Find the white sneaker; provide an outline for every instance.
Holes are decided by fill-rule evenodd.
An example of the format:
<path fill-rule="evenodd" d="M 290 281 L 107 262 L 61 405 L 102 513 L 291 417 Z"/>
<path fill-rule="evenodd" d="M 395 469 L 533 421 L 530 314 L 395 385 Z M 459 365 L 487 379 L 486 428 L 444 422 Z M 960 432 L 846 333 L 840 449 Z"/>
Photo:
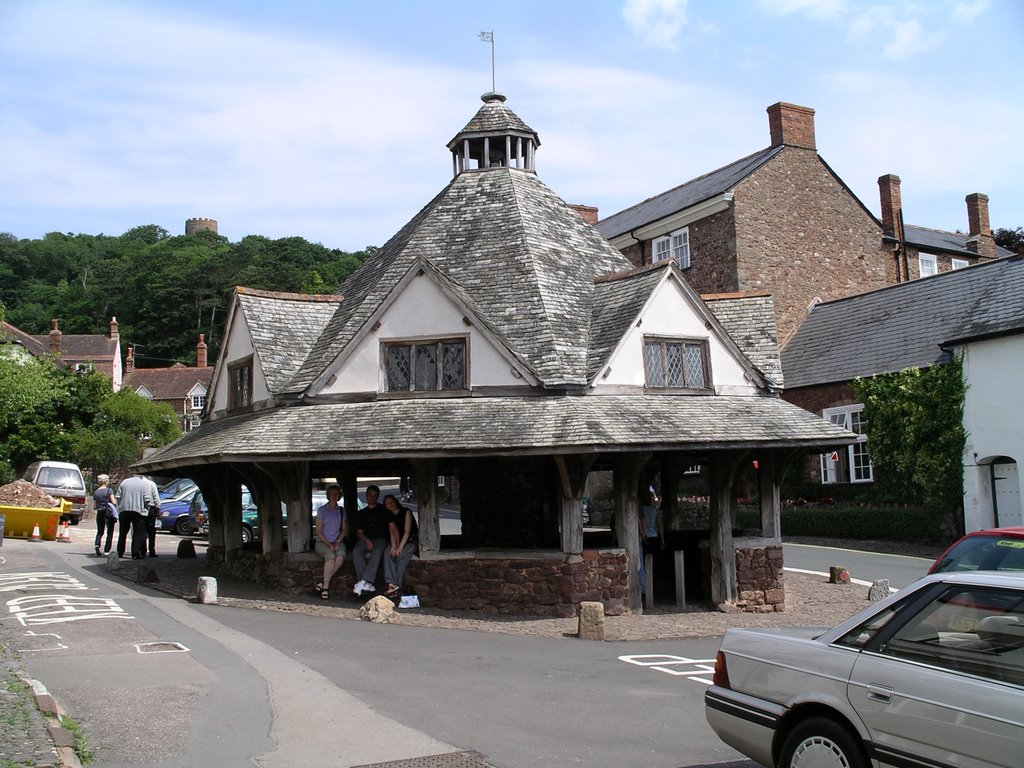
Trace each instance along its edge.
<path fill-rule="evenodd" d="M 355 595 L 359 596 L 365 588 L 366 584 L 364 581 L 360 580 L 354 586 L 353 591 Z"/>
<path fill-rule="evenodd" d="M 364 591 L 372 593 L 376 591 L 374 584 L 369 582 L 364 582 Z"/>

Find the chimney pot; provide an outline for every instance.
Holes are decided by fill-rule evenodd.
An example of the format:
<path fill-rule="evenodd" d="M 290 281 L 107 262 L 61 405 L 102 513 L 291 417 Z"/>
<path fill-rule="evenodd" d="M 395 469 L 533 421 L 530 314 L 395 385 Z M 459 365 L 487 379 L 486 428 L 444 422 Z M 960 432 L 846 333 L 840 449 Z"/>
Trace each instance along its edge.
<path fill-rule="evenodd" d="M 58 319 L 51 319 L 51 329 L 49 333 L 49 351 L 58 357 L 60 357 L 62 350 L 62 345 L 61 340 L 62 334 L 58 326 Z"/>
<path fill-rule="evenodd" d="M 899 237 L 899 224 L 901 209 L 901 178 L 894 174 L 887 174 L 877 178 L 880 192 L 881 216 L 884 234 L 893 237 Z"/>
<path fill-rule="evenodd" d="M 109 326 L 110 330 L 109 335 L 112 340 L 119 340 L 119 328 L 118 323 L 115 316 L 112 316 Z"/>
<path fill-rule="evenodd" d="M 816 150 L 814 119 L 815 109 L 782 102 L 767 107 L 772 147 L 783 145 Z"/>
<path fill-rule="evenodd" d="M 196 368 L 203 368 L 208 367 L 207 351 L 208 347 L 205 343 L 204 338 L 205 334 L 201 333 L 199 336 L 199 340 L 197 344 L 197 359 Z"/>
<path fill-rule="evenodd" d="M 126 358 L 125 363 L 125 375 L 130 374 L 134 369 L 134 346 L 129 346 L 127 350 Z"/>

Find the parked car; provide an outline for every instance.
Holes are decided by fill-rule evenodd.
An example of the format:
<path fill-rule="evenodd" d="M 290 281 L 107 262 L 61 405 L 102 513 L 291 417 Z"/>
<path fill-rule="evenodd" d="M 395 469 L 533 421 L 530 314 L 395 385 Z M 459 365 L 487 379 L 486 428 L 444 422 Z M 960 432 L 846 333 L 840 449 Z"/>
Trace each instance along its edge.
<path fill-rule="evenodd" d="M 192 531 L 189 514 L 192 499 L 198 491 L 195 482 L 189 478 L 177 478 L 159 488 L 160 504 L 160 514 L 158 522 L 158 529 L 181 536 L 189 535 Z"/>
<path fill-rule="evenodd" d="M 716 660 L 712 686 L 705 693 L 706 718 L 723 742 L 752 759 L 772 768 L 867 768 L 871 766 L 962 766 L 1020 768 L 1024 751 L 1024 576 L 981 571 L 930 575 L 828 631 L 729 629 L 724 636 Z"/>
<path fill-rule="evenodd" d="M 177 478 L 167 483 L 159 488 L 159 495 L 162 503 L 165 500 L 186 500 L 191 498 L 197 488 L 196 483 L 190 478 Z"/>
<path fill-rule="evenodd" d="M 1024 527 L 1019 526 L 982 530 L 971 532 L 962 537 L 947 549 L 930 568 L 929 573 L 984 570 L 1012 571 L 1024 573 Z"/>
<path fill-rule="evenodd" d="M 247 488 L 242 485 L 242 544 L 258 539 L 259 535 L 259 510 Z M 203 536 L 208 535 L 208 508 L 202 495 L 198 490 L 192 503 L 188 523 L 193 532 Z M 314 521 L 317 509 L 328 501 L 326 492 L 317 490 L 312 493 L 311 502 Z M 286 505 L 282 502 L 281 506 L 283 527 L 287 529 L 287 512 Z M 360 510 L 365 506 L 365 502 L 359 498 L 358 503 Z"/>
<path fill-rule="evenodd" d="M 81 470 L 76 464 L 64 462 L 44 460 L 33 462 L 23 475 L 23 479 L 36 485 L 53 497 L 67 499 L 72 505 L 69 511 L 61 515 L 60 521 L 66 521 L 73 525 L 78 525 L 85 513 L 87 495 L 85 483 Z"/>

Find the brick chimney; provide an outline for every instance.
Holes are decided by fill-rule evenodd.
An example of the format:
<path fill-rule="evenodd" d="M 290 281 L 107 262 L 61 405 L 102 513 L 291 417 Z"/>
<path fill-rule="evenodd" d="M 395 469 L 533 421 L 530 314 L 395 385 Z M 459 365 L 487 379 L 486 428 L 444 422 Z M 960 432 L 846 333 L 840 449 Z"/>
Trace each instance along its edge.
<path fill-rule="evenodd" d="M 127 350 L 126 358 L 125 363 L 125 368 L 124 372 L 126 376 L 134 371 L 134 346 L 129 346 Z"/>
<path fill-rule="evenodd" d="M 969 234 L 967 241 L 967 248 L 985 258 L 996 258 L 996 246 L 991 232 L 989 218 L 989 199 L 987 195 L 980 193 L 973 193 L 966 196 L 966 200 L 968 212 Z"/>
<path fill-rule="evenodd" d="M 881 215 L 884 235 L 895 237 L 899 237 L 899 225 L 901 209 L 901 178 L 893 174 L 887 174 L 878 178 L 881 206 Z"/>
<path fill-rule="evenodd" d="M 49 333 L 49 351 L 58 357 L 61 355 L 62 341 L 61 343 L 62 334 L 58 326 L 58 319 L 52 319 L 51 324 L 51 329 Z"/>
<path fill-rule="evenodd" d="M 599 209 L 596 207 L 577 204 L 569 204 L 569 206 L 578 213 L 585 222 L 593 226 L 597 224 L 599 219 L 598 215 Z"/>
<path fill-rule="evenodd" d="M 816 150 L 815 140 L 814 117 L 815 111 L 810 108 L 783 102 L 779 102 L 767 108 L 772 147 L 783 145 Z"/>
<path fill-rule="evenodd" d="M 109 336 L 111 340 L 119 340 L 119 328 L 117 320 L 116 322 L 116 317 L 112 316 L 109 326 Z"/>
<path fill-rule="evenodd" d="M 204 340 L 204 334 L 200 334 L 196 349 L 197 353 L 197 357 L 196 368 L 208 368 L 207 353 L 208 348 Z"/>

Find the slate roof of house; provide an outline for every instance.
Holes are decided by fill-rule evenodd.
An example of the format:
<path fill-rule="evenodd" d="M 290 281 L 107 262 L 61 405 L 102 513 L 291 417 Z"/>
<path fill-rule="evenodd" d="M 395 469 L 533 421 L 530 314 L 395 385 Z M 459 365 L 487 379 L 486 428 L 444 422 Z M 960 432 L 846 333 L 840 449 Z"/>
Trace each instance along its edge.
<path fill-rule="evenodd" d="M 1015 256 L 940 274 L 816 305 L 782 353 L 782 363 L 788 389 L 811 386 L 947 362 L 949 353 L 941 346 L 956 340 L 1024 331 L 1024 260 Z"/>
<path fill-rule="evenodd" d="M 790 447 L 819 448 L 851 443 L 856 436 L 801 408 L 774 397 L 688 396 L 684 397 L 638 396 L 554 396 L 465 398 L 338 403 L 274 409 L 217 420 L 189 433 L 138 466 L 143 471 L 226 461 L 248 461 L 264 455 L 317 458 L 321 460 L 474 455 L 507 451 L 544 454 L 639 450 L 677 446 L 689 450 L 759 447 Z M 381 440 L 381 424 L 387 424 L 387 440 Z"/>
<path fill-rule="evenodd" d="M 66 360 L 71 359 L 80 361 L 91 360 L 112 360 L 118 350 L 119 340 L 100 334 L 61 334 L 61 357 Z M 49 335 L 36 335 L 32 337 L 49 349 Z"/>
<path fill-rule="evenodd" d="M 664 269 L 648 268 L 610 275 L 596 281 L 591 328 L 591 345 L 587 378 L 591 380 L 608 360 L 629 326 L 636 320 L 655 287 L 663 278 Z"/>
<path fill-rule="evenodd" d="M 714 294 L 701 296 L 707 306 L 740 349 L 760 372 L 776 386 L 780 387 L 784 384 L 782 363 L 779 352 L 773 300 L 771 293 L 759 293 Z"/>
<path fill-rule="evenodd" d="M 195 368 L 178 363 L 168 368 L 137 368 L 124 377 L 122 387 L 134 391 L 144 386 L 156 401 L 180 400 L 190 395 L 196 385 L 201 383 L 208 392 L 214 368 L 210 367 Z"/>
<path fill-rule="evenodd" d="M 16 327 L 4 321 L 0 327 L 0 337 L 8 342 L 21 345 L 27 352 L 36 357 L 42 356 L 49 352 L 48 337 L 43 338 L 47 340 L 41 342 L 37 337 L 27 333 Z"/>
<path fill-rule="evenodd" d="M 269 390 L 276 393 L 284 389 L 310 351 L 314 343 L 336 312 L 343 297 L 335 295 L 276 293 L 240 287 L 236 291 L 238 306 L 248 325 L 260 367 L 266 379 Z"/>
<path fill-rule="evenodd" d="M 783 150 L 783 145 L 764 149 L 639 203 L 599 221 L 596 229 L 609 240 L 731 190 L 747 177 Z"/>
<path fill-rule="evenodd" d="M 905 239 L 908 244 L 921 248 L 962 254 L 966 257 L 976 258 L 978 254 L 967 247 L 967 241 L 971 235 L 958 232 L 951 232 L 935 229 L 911 225 L 905 225 L 904 230 Z M 1013 252 L 996 244 L 996 258 L 1012 256 Z"/>
<path fill-rule="evenodd" d="M 589 365 L 591 310 L 597 276 L 631 268 L 630 263 L 533 173 L 511 168 L 491 168 L 461 173 L 355 273 L 337 291 L 344 299 L 284 391 L 301 392 L 339 355 L 418 259 L 426 261 L 461 290 L 482 315 L 484 322 L 509 344 L 513 352 L 546 387 L 585 386 Z"/>

